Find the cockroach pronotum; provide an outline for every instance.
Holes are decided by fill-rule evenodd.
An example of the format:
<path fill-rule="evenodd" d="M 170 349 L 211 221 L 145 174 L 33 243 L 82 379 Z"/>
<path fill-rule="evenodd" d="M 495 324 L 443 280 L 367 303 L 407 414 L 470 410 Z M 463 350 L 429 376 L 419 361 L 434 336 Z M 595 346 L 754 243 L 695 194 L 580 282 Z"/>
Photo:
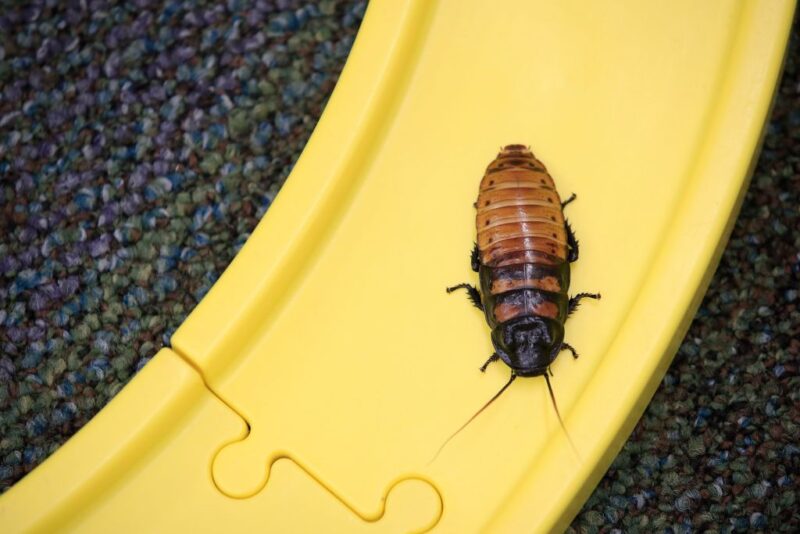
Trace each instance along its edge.
<path fill-rule="evenodd" d="M 472 269 L 479 274 L 480 290 L 466 282 L 447 288 L 448 293 L 463 288 L 474 305 L 483 312 L 490 327 L 494 352 L 480 368 L 483 373 L 489 364 L 500 359 L 512 369 L 510 379 L 497 393 L 443 444 L 442 448 L 503 393 L 518 376 L 527 377 L 544 376 L 558 420 L 566 434 L 548 375 L 549 367 L 562 350 L 569 350 L 575 359 L 579 355 L 572 346 L 564 341 L 564 323 L 584 298 L 600 299 L 600 294 L 581 293 L 569 298 L 570 264 L 578 259 L 579 251 L 577 240 L 562 210 L 577 197 L 575 193 L 562 203 L 553 180 L 545 167 L 525 145 L 513 144 L 505 146 L 487 168 L 481 183 L 476 208 L 477 240 L 471 254 Z"/>

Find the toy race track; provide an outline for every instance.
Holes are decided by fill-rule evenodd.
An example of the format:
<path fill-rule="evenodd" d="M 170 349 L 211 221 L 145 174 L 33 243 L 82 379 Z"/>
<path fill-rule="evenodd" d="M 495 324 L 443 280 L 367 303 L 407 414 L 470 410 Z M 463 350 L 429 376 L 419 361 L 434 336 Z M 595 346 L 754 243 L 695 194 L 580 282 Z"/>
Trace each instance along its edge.
<path fill-rule="evenodd" d="M 545 532 L 564 528 L 596 485 L 644 410 L 685 332 L 713 272 L 737 212 L 777 82 L 795 6 L 788 0 L 741 2 L 582 2 L 372 1 L 338 86 L 308 145 L 276 201 L 226 272 L 173 337 L 171 349 L 163 349 L 103 411 L 53 456 L 0 498 L 0 521 L 5 531 L 380 532 L 435 531 Z M 567 339 L 582 355 L 577 361 L 562 353 L 553 366 L 553 387 L 576 454 L 559 425 L 542 378 L 521 379 L 431 461 L 444 441 L 508 380 L 508 368 L 499 362 L 479 373 L 477 369 L 493 351 L 483 314 L 444 288 L 462 281 L 477 282 L 468 260 L 475 236 L 473 204 L 484 169 L 503 144 L 525 143 L 547 164 L 562 196 L 579 195 L 567 213 L 581 243 L 581 257 L 573 266 L 571 291 L 600 291 L 603 301 L 590 301 L 567 323 Z"/>

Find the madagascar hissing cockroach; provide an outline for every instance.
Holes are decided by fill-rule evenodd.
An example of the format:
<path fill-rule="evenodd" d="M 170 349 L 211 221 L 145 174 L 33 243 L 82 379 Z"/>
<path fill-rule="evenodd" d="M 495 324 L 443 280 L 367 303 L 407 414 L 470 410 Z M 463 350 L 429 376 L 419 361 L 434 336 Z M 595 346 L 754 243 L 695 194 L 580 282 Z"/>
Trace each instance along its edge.
<path fill-rule="evenodd" d="M 580 293 L 570 298 L 567 293 L 570 281 L 570 264 L 578 259 L 579 251 L 577 239 L 563 213 L 564 208 L 577 197 L 573 195 L 562 203 L 549 172 L 525 145 L 512 144 L 504 147 L 487 168 L 480 185 L 476 208 L 477 241 L 471 255 L 472 269 L 479 274 L 480 290 L 466 282 L 447 288 L 448 293 L 463 288 L 474 305 L 484 312 L 490 329 L 494 352 L 479 369 L 483 372 L 490 363 L 500 359 L 512 369 L 510 378 L 500 391 L 447 440 L 445 444 L 501 395 L 517 376 L 528 377 L 544 376 L 559 422 L 563 426 L 548 375 L 549 367 L 562 350 L 569 350 L 575 359 L 579 355 L 572 346 L 564 341 L 564 323 L 584 298 L 600 299 L 600 294 Z"/>

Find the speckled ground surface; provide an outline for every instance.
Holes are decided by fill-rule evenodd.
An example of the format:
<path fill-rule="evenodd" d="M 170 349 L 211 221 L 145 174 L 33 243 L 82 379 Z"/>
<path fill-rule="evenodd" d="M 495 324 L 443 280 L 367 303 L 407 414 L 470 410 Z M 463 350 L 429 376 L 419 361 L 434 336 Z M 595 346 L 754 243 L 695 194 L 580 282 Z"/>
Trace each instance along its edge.
<path fill-rule="evenodd" d="M 92 417 L 168 339 L 234 256 L 271 202 L 312 131 L 348 54 L 365 6 L 364 1 L 276 1 L 136 0 L 128 2 L 41 0 L 25 4 L 0 2 L 0 58 L 0 490 L 8 487 L 37 465 Z M 633 435 L 571 528 L 577 532 L 800 531 L 795 492 L 800 462 L 799 434 L 800 276 L 800 70 L 796 27 L 792 51 L 756 172 L 730 242 L 709 291 L 670 370 Z"/>

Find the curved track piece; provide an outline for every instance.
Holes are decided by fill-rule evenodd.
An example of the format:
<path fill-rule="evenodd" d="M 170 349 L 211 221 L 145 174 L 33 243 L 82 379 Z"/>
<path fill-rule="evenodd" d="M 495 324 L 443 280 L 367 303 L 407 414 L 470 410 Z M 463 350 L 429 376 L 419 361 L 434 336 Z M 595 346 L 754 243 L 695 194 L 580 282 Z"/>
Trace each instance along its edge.
<path fill-rule="evenodd" d="M 163 372 L 157 359 L 76 438 L 0 500 L 0 522 L 15 530 L 60 524 L 109 529 L 136 502 L 138 531 L 183 529 L 300 531 L 329 522 L 326 531 L 391 530 L 434 527 L 444 532 L 550 530 L 563 528 L 585 500 L 631 431 L 667 367 L 712 274 L 741 199 L 779 73 L 794 7 L 790 0 L 638 2 L 427 0 L 374 0 L 371 4 L 348 63 L 319 125 L 279 197 L 228 270 L 173 338 L 175 373 L 189 373 L 197 404 L 180 403 L 184 416 L 148 427 L 135 402 L 161 393 L 144 377 Z M 562 193 L 577 192 L 582 201 L 570 207 L 570 219 L 581 238 L 581 258 L 573 266 L 572 291 L 601 291 L 602 304 L 589 303 L 568 323 L 569 341 L 582 350 L 580 361 L 562 355 L 552 367 L 559 407 L 582 460 L 578 462 L 557 421 L 543 380 L 520 380 L 427 466 L 441 442 L 503 384 L 509 371 L 497 363 L 482 374 L 475 367 L 493 351 L 480 312 L 448 298 L 442 288 L 458 280 L 476 281 L 464 254 L 475 240 L 473 202 L 482 172 L 501 144 L 529 144 L 547 165 Z M 92 455 L 106 443 L 117 477 L 86 477 L 67 464 L 82 450 Z M 394 490 L 407 494 L 400 523 L 378 521 L 387 492 L 390 519 Z M 191 439 L 190 414 L 197 414 L 203 440 Z M 126 465 L 134 441 L 142 471 Z M 165 439 L 141 438 L 149 427 L 163 429 Z M 169 394 L 157 413 L 173 413 Z M 275 460 L 289 457 L 305 471 Z M 39 523 L 23 522 L 33 508 Z"/>

